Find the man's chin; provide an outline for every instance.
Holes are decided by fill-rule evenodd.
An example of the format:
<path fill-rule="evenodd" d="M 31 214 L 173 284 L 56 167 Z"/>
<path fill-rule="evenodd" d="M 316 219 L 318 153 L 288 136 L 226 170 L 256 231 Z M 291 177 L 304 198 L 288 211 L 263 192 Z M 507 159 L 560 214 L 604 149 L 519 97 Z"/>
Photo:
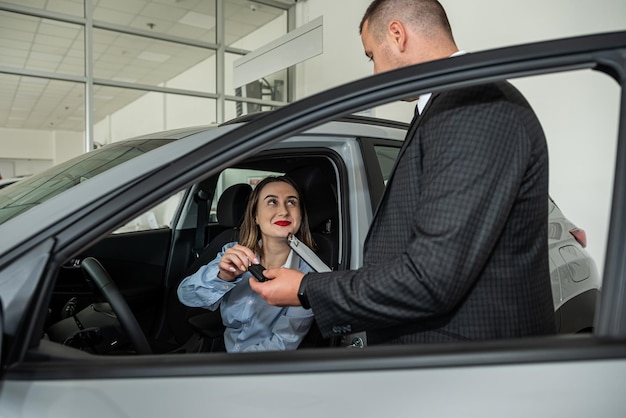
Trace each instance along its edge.
<path fill-rule="evenodd" d="M 415 96 L 417 97 L 413 97 L 402 99 L 402 101 L 407 102 L 413 102 L 419 99 L 419 96 Z"/>

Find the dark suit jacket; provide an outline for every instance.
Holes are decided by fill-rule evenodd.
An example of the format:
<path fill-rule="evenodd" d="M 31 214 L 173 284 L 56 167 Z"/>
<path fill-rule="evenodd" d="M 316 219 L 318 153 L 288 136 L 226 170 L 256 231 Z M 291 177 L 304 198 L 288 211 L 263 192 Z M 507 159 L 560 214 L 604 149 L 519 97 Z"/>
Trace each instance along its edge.
<path fill-rule="evenodd" d="M 308 275 L 306 292 L 320 329 L 324 337 L 367 330 L 368 344 L 480 340 L 549 334 L 555 332 L 554 312 L 550 284 L 547 239 L 548 195 L 548 157 L 546 141 L 540 123 L 522 95 L 508 83 L 502 82 L 434 94 L 422 115 L 412 124 L 369 231 L 364 248 L 365 266 L 359 270 Z"/>

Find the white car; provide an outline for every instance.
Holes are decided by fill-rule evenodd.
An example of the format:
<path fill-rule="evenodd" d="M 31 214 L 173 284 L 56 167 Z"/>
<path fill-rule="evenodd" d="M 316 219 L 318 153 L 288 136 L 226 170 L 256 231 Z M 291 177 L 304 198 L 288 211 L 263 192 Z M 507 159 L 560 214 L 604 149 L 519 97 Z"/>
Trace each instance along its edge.
<path fill-rule="evenodd" d="M 358 268 L 362 263 L 361 246 L 406 129 L 406 124 L 343 116 L 382 103 L 431 91 L 501 79 L 593 67 L 623 84 L 626 74 L 626 31 L 469 54 L 444 63 L 432 62 L 362 79 L 300 101 L 270 113 L 211 128 L 198 127 L 148 135 L 106 146 L 0 191 L 0 329 L 2 337 L 0 400 L 1 417 L 222 416 L 314 417 L 324 415 L 400 416 L 561 417 L 587 416 L 622 417 L 626 408 L 622 387 L 626 369 L 626 256 L 626 187 L 626 158 L 619 152 L 611 227 L 601 292 L 595 266 L 574 236 L 579 232 L 554 206 L 551 210 L 550 250 L 555 311 L 560 318 L 561 334 L 537 338 L 431 345 L 367 346 L 365 335 L 356 335 L 347 340 L 324 340 L 312 332 L 301 349 L 285 352 L 227 354 L 219 351 L 219 330 L 214 316 L 205 317 L 180 305 L 175 294 L 177 283 L 221 241 L 231 239 L 237 219 L 237 193 L 269 172 L 288 173 L 303 186 L 315 239 L 326 262 L 336 269 Z M 618 149 L 625 150 L 626 133 L 622 127 Z M 576 308 L 582 300 L 593 303 L 590 311 Z M 573 268 L 586 262 L 586 269 Z"/>
<path fill-rule="evenodd" d="M 0 178 L 0 189 L 2 189 L 11 185 L 22 179 L 21 177 L 12 177 L 10 178 Z"/>

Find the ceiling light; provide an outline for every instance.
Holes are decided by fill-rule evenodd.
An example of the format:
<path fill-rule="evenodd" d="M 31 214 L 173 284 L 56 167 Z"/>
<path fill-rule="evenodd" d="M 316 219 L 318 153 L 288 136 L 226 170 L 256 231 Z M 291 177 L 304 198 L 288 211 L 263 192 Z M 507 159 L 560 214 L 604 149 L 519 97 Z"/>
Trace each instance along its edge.
<path fill-rule="evenodd" d="M 168 59 L 172 57 L 169 55 L 151 52 L 147 51 L 143 51 L 142 53 L 138 55 L 138 58 L 148 61 L 162 63 L 168 60 Z"/>
<path fill-rule="evenodd" d="M 204 29 L 212 29 L 215 25 L 215 18 L 216 17 L 192 11 L 189 11 L 178 21 L 179 23 Z"/>

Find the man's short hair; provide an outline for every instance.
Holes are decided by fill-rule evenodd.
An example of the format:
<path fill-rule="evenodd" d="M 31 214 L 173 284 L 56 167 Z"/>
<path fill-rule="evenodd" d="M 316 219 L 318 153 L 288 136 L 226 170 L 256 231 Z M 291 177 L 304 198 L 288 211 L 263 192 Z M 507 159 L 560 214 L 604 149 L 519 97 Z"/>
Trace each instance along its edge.
<path fill-rule="evenodd" d="M 392 20 L 398 20 L 410 26 L 414 29 L 426 34 L 442 33 L 451 39 L 453 38 L 451 27 L 446 13 L 442 5 L 436 0 L 374 0 L 369 6 L 362 19 L 359 28 L 359 33 L 362 33 L 365 22 L 368 21 L 368 30 L 375 39 L 380 39 L 386 31 L 387 23 Z"/>

